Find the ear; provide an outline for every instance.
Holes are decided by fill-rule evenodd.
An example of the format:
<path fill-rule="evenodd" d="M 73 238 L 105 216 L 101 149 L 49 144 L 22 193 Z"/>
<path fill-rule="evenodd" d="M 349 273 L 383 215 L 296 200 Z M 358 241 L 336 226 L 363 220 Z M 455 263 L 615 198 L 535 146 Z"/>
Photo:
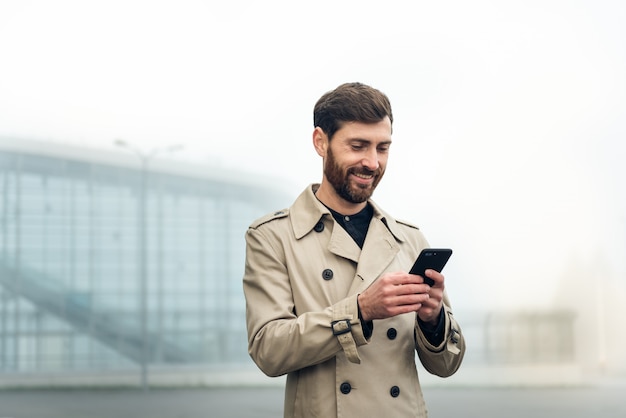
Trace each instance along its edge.
<path fill-rule="evenodd" d="M 316 127 L 313 132 L 312 138 L 314 147 L 319 155 L 325 159 L 326 155 L 328 144 L 328 137 L 320 127 Z"/>

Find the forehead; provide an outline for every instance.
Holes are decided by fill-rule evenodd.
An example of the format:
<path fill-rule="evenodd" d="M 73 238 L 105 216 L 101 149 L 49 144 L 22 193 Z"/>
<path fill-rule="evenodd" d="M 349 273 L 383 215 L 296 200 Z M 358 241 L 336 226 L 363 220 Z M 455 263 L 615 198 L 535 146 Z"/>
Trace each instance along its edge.
<path fill-rule="evenodd" d="M 389 118 L 387 116 L 379 122 L 374 123 L 352 122 L 343 122 L 340 128 L 335 133 L 334 138 L 342 140 L 364 140 L 370 142 L 391 142 L 392 127 Z"/>

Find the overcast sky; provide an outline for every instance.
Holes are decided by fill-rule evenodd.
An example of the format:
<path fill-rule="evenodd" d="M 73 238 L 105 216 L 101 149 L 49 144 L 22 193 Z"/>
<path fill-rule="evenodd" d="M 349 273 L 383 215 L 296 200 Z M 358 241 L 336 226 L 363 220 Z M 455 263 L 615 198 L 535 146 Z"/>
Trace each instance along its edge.
<path fill-rule="evenodd" d="M 312 107 L 320 95 L 346 81 L 363 81 L 389 94 L 395 112 L 394 141 L 388 172 L 374 198 L 389 212 L 420 225 L 434 246 L 451 246 L 456 250 L 447 271 L 461 306 L 522 307 L 551 305 L 562 291 L 583 292 L 577 285 L 604 280 L 609 289 L 623 290 L 626 246 L 626 206 L 624 197 L 626 113 L 626 3 L 619 1 L 337 1 L 99 1 L 50 1 L 0 0 L 0 135 L 113 149 L 112 142 L 119 137 L 145 150 L 180 143 L 186 148 L 171 158 L 192 159 L 210 169 L 228 167 L 280 176 L 294 198 L 309 182 L 320 181 L 321 164 L 311 145 Z"/>

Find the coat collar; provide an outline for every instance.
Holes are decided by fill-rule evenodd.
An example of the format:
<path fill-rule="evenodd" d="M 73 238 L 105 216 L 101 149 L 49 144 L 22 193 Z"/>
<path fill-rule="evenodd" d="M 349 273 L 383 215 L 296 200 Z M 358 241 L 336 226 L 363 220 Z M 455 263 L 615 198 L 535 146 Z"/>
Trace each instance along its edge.
<path fill-rule="evenodd" d="M 311 184 L 304 190 L 296 200 L 289 211 L 292 224 L 296 239 L 300 239 L 312 231 L 317 223 L 326 215 L 332 217 L 328 208 L 324 205 L 316 198 L 315 193 L 319 187 L 319 184 Z M 371 199 L 367 201 L 374 209 L 373 218 L 380 220 L 398 242 L 404 242 L 405 238 L 403 233 L 395 219 L 378 207 Z"/>

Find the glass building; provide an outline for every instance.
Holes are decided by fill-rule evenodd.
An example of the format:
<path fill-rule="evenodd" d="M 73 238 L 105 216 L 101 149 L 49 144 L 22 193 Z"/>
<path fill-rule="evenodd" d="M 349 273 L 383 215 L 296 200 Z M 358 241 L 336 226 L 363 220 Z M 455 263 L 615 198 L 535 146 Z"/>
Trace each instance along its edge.
<path fill-rule="evenodd" d="M 110 153 L 48 144 L 44 147 L 31 142 L 0 140 L 0 360 L 0 372 L 6 375 L 88 371 L 133 372 L 155 366 L 216 365 L 237 366 L 251 364 L 247 351 L 242 281 L 245 251 L 244 232 L 252 220 L 291 201 L 268 182 L 262 183 L 258 178 L 211 167 L 194 167 L 165 159 L 134 156 L 122 150 Z"/>

